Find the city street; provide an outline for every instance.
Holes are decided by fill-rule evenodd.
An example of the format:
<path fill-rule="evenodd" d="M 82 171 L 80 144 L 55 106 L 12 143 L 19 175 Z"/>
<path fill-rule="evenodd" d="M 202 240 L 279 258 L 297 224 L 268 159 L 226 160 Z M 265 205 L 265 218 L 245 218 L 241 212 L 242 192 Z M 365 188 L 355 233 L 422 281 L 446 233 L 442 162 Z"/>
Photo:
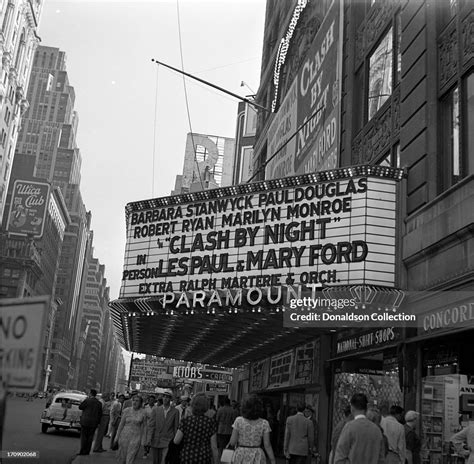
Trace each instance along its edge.
<path fill-rule="evenodd" d="M 41 433 L 40 417 L 46 402 L 44 399 L 35 399 L 29 403 L 25 398 L 14 398 L 12 397 L 8 399 L 5 425 L 5 431 L 3 439 L 3 451 L 39 451 L 40 455 L 39 463 L 43 464 L 68 464 L 79 450 L 80 441 L 78 432 L 60 431 L 51 428 L 47 434 Z M 25 458 L 25 459 L 4 460 L 6 464 L 38 463 L 38 460 Z"/>

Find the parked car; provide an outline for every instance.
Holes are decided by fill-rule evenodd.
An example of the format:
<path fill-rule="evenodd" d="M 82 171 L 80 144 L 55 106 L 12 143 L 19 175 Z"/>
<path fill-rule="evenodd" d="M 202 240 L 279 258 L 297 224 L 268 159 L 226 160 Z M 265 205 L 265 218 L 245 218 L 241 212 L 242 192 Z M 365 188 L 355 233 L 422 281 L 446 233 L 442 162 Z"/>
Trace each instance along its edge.
<path fill-rule="evenodd" d="M 67 429 L 80 431 L 80 418 L 82 411 L 79 410 L 79 406 L 87 397 L 87 395 L 81 392 L 69 391 L 63 391 L 54 395 L 50 404 L 43 412 L 41 418 L 41 431 L 46 434 L 50 427 L 55 427 L 56 430 L 63 429 Z"/>

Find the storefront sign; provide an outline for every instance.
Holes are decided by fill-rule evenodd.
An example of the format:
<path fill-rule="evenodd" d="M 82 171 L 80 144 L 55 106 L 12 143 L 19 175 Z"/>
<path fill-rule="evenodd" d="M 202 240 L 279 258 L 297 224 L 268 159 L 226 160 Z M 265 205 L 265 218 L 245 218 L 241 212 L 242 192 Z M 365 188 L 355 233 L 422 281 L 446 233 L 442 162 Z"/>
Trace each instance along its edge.
<path fill-rule="evenodd" d="M 271 157 L 300 128 L 298 133 L 269 164 L 266 170 L 266 179 L 274 179 L 296 174 L 308 173 L 337 168 L 339 153 L 341 72 L 342 52 L 341 42 L 342 38 L 341 9 L 341 2 L 334 1 L 319 29 L 311 46 L 307 52 L 297 75 L 290 87 L 277 112 L 268 132 L 267 149 Z M 276 82 L 276 92 L 278 87 Z"/>
<path fill-rule="evenodd" d="M 268 357 L 267 359 L 255 362 L 251 364 L 250 375 L 250 392 L 262 390 L 266 388 L 268 383 L 270 359 Z"/>
<path fill-rule="evenodd" d="M 38 238 L 42 236 L 49 198 L 50 185 L 46 183 L 16 180 L 14 184 L 7 224 L 7 231 L 12 234 L 26 236 L 31 235 Z"/>
<path fill-rule="evenodd" d="M 395 342 L 401 337 L 400 328 L 394 327 L 388 327 L 386 328 L 376 329 L 364 332 L 355 336 L 352 336 L 348 338 L 342 338 L 337 341 L 336 348 L 336 354 L 340 355 L 367 349 Z"/>
<path fill-rule="evenodd" d="M 232 383 L 233 377 L 233 373 L 230 371 L 220 371 L 216 370 L 202 369 L 201 372 L 202 377 L 200 377 L 204 380 L 208 380 L 216 382 L 221 382 Z"/>
<path fill-rule="evenodd" d="M 202 368 L 198 367 L 182 366 L 175 366 L 173 369 L 173 377 L 178 378 L 193 380 L 203 379 Z"/>
<path fill-rule="evenodd" d="M 131 367 L 130 380 L 142 384 L 143 389 L 155 388 L 158 385 L 162 386 L 171 384 L 173 378 L 171 361 L 161 358 L 150 356 L 145 357 L 147 358 L 134 358 Z"/>
<path fill-rule="evenodd" d="M 207 383 L 205 386 L 205 391 L 211 393 L 218 393 L 223 394 L 228 393 L 228 385 L 226 384 L 211 384 Z"/>
<path fill-rule="evenodd" d="M 424 314 L 420 318 L 422 322 L 422 328 L 424 332 L 427 332 L 454 327 L 472 326 L 474 319 L 474 301 L 467 301 L 462 303 L 437 310 L 428 314 Z"/>
<path fill-rule="evenodd" d="M 6 382 L 9 391 L 33 392 L 38 389 L 43 356 L 44 330 L 47 310 L 50 301 L 46 298 L 32 298 L 4 299 L 0 301 L 0 382 Z"/>
<path fill-rule="evenodd" d="M 258 305 L 264 299 L 273 304 L 287 304 L 289 299 L 298 297 L 287 288 L 294 286 L 312 290 L 322 284 L 350 285 L 365 284 L 393 286 L 395 267 L 395 180 L 381 177 L 354 177 L 293 187 L 285 187 L 237 196 L 201 201 L 142 209 L 142 205 L 153 204 L 154 200 L 129 205 L 127 217 L 127 241 L 120 297 L 161 296 L 163 308 L 173 307 L 191 310 L 196 307 Z M 159 199 L 162 204 L 168 199 Z"/>
<path fill-rule="evenodd" d="M 268 388 L 270 389 L 289 386 L 291 379 L 291 368 L 293 363 L 293 359 L 294 353 L 292 349 L 288 351 L 272 357 L 270 364 L 269 381 Z"/>

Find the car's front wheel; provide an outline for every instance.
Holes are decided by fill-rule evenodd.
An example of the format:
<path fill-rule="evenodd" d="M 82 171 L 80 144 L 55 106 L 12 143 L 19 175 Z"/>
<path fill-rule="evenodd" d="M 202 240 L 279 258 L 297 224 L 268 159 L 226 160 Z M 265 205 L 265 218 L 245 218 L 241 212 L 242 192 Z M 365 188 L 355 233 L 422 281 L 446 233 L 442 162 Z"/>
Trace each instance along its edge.
<path fill-rule="evenodd" d="M 41 429 L 42 433 L 47 433 L 48 429 L 48 424 L 42 423 L 41 425 Z"/>

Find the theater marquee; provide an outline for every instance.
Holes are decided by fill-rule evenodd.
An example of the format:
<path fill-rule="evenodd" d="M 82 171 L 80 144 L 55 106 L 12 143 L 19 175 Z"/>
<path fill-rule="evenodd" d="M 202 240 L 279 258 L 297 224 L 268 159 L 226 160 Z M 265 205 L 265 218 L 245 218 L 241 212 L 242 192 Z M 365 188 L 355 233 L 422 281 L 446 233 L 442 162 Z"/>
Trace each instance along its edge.
<path fill-rule="evenodd" d="M 396 181 L 402 177 L 402 170 L 380 167 L 360 166 L 288 178 L 132 203 L 126 208 L 127 240 L 120 298 L 131 298 L 163 295 L 164 303 L 184 304 L 189 308 L 197 303 L 188 301 L 190 291 L 198 295 L 200 304 L 204 306 L 204 296 L 215 295 L 205 305 L 219 304 L 224 296 L 230 305 L 239 304 L 239 291 L 256 298 L 269 289 L 313 288 L 320 285 L 348 285 L 369 284 L 393 287 L 395 267 L 395 211 Z"/>

